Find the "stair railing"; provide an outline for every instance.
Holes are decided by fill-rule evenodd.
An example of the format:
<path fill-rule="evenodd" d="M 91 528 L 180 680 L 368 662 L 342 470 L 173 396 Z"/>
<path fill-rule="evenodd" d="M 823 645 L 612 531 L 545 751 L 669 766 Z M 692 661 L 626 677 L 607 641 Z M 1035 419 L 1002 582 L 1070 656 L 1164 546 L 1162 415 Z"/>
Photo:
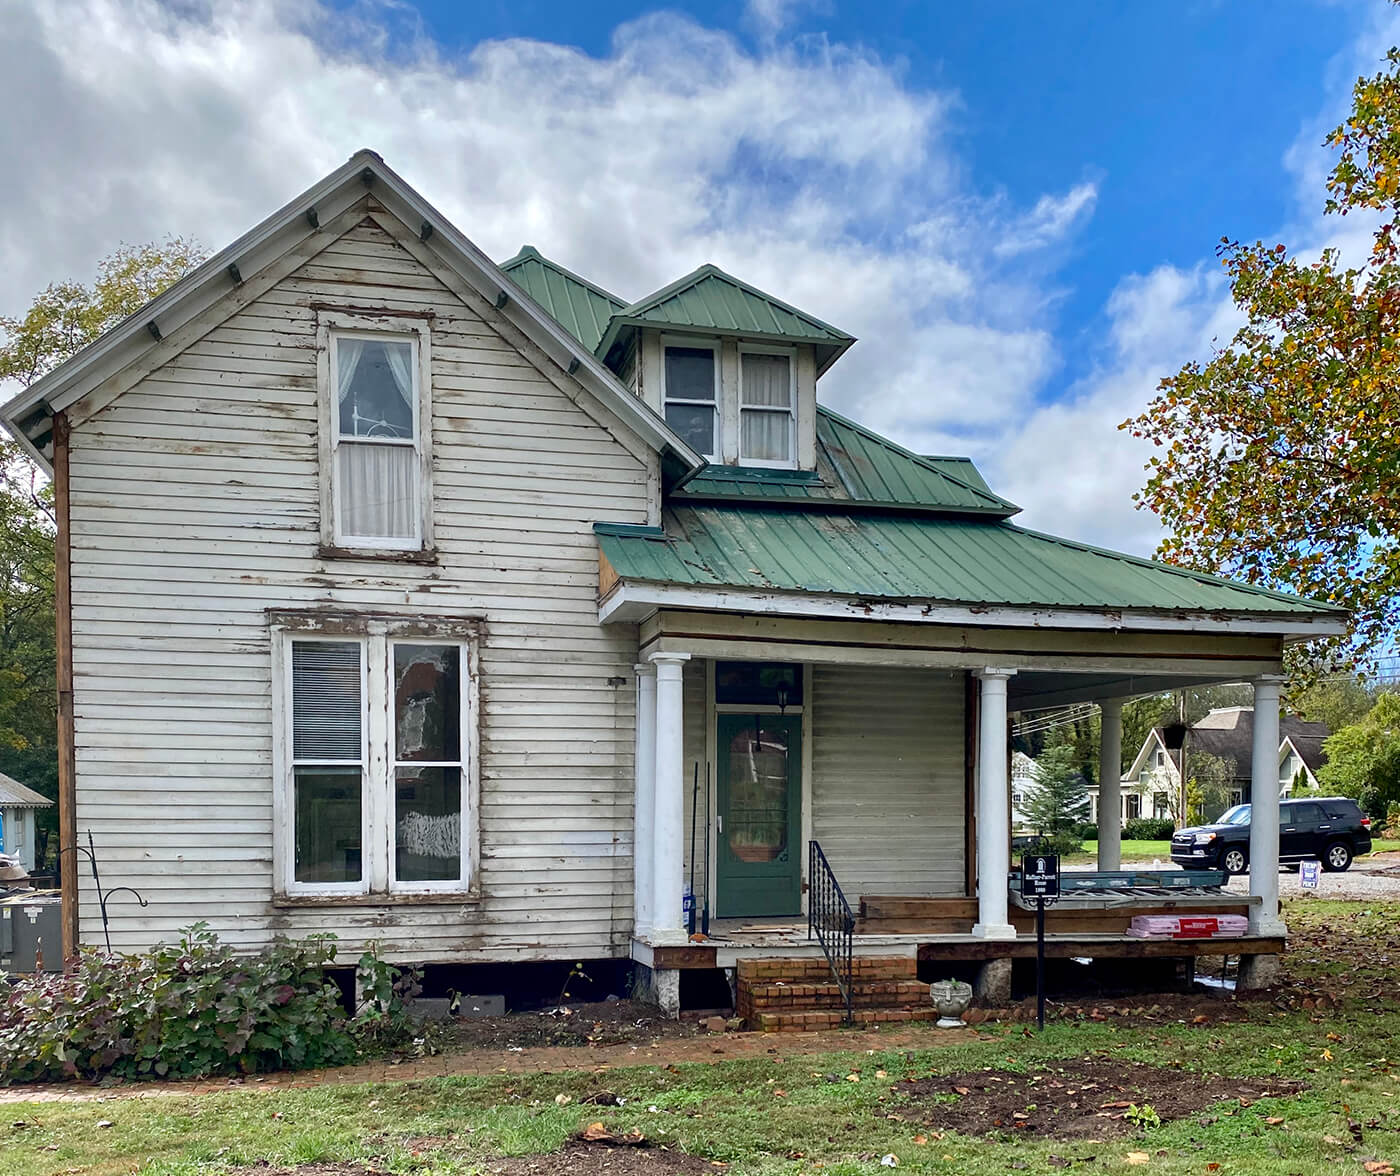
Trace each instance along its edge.
<path fill-rule="evenodd" d="M 852 1022 L 853 957 L 854 918 L 850 907 L 818 842 L 813 839 L 809 844 L 808 898 L 809 938 L 816 937 L 822 948 L 844 1001 L 846 1024 Z"/>

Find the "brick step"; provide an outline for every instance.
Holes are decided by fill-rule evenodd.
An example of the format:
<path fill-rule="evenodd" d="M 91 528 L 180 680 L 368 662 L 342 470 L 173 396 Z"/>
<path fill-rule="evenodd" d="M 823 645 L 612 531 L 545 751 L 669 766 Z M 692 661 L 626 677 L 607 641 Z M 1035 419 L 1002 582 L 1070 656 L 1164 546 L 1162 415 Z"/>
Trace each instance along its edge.
<path fill-rule="evenodd" d="M 756 1015 L 754 1027 L 765 1032 L 799 1032 L 841 1027 L 844 1021 L 844 1010 L 807 1010 L 801 1011 L 764 1012 Z M 928 1007 L 908 1009 L 853 1008 L 853 1023 L 860 1027 L 882 1024 L 906 1023 L 936 1020 L 938 1015 L 935 1009 Z"/>
<path fill-rule="evenodd" d="M 824 956 L 794 958 L 738 960 L 737 965 L 737 978 L 740 983 L 761 984 L 784 982 L 792 984 L 805 983 L 825 983 L 832 978 L 831 968 Z M 852 972 L 854 981 L 913 980 L 917 974 L 917 960 L 912 957 L 855 957 L 852 962 Z"/>
<path fill-rule="evenodd" d="M 741 1015 L 798 1008 L 815 1010 L 845 1007 L 838 984 L 832 983 L 822 984 L 801 983 L 797 984 L 771 983 L 747 985 L 740 990 Z M 882 980 L 878 981 L 857 981 L 852 992 L 853 1006 L 865 1008 L 874 1007 L 899 1008 L 911 1005 L 927 1005 L 930 999 L 927 985 L 915 980 Z"/>

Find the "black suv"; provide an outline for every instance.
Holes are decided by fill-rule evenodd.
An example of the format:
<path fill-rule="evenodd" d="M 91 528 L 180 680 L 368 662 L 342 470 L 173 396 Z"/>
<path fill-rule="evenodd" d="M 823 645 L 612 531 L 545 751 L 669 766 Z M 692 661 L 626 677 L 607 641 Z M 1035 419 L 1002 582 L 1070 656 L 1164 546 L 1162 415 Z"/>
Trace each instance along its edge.
<path fill-rule="evenodd" d="M 1326 871 L 1345 871 L 1354 857 L 1371 851 L 1370 819 L 1363 815 L 1354 799 L 1336 797 L 1283 800 L 1280 805 L 1279 862 L 1296 862 L 1306 859 L 1318 859 Z M 1232 806 L 1213 824 L 1177 830 L 1171 841 L 1171 859 L 1180 866 L 1221 869 L 1232 875 L 1244 873 L 1248 867 L 1250 828 L 1250 804 Z"/>

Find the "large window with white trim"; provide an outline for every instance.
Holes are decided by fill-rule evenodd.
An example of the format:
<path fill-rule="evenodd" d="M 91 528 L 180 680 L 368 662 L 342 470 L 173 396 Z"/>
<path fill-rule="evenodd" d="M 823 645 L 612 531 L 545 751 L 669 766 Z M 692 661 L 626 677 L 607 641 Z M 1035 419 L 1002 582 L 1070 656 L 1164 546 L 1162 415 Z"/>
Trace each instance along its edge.
<path fill-rule="evenodd" d="M 293 616 L 274 625 L 274 657 L 278 695 L 277 867 L 280 893 L 315 896 L 461 892 L 471 889 L 474 833 L 474 628 L 467 621 L 436 626 L 416 621 Z"/>
<path fill-rule="evenodd" d="M 320 322 L 323 479 L 323 542 L 337 548 L 371 551 L 415 551 L 430 545 L 430 399 L 427 323 L 390 317 L 383 320 L 323 311 Z"/>

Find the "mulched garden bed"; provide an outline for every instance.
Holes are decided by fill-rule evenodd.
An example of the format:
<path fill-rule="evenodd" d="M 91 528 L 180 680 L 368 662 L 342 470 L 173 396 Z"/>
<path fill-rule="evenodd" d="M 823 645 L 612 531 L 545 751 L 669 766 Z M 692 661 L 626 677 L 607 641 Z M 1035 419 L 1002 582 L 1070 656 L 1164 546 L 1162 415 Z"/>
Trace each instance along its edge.
<path fill-rule="evenodd" d="M 920 1121 L 933 1128 L 971 1135 L 1018 1133 L 1054 1139 L 1101 1139 L 1132 1134 L 1143 1124 L 1131 1116 L 1131 1107 L 1149 1108 L 1162 1123 L 1183 1118 L 1225 1099 L 1246 1107 L 1257 1099 L 1293 1095 L 1305 1088 L 1301 1082 L 1277 1079 L 1228 1078 L 1097 1058 L 1080 1058 L 1026 1072 L 979 1070 L 904 1082 L 892 1088 L 894 1092 L 919 1104 Z"/>

